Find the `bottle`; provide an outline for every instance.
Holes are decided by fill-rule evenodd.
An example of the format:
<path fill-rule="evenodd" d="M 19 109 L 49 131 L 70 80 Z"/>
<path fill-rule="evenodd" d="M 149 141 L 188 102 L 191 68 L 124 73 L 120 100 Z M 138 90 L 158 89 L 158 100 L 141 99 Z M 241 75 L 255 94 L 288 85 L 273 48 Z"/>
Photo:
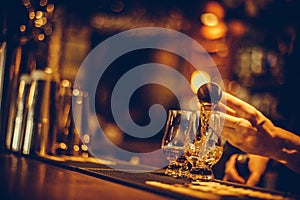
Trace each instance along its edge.
<path fill-rule="evenodd" d="M 31 83 L 31 78 L 29 74 L 23 74 L 20 78 L 17 96 L 16 105 L 15 103 L 16 114 L 14 118 L 14 126 L 12 134 L 11 149 L 11 151 L 16 152 L 20 152 L 23 139 L 27 109 L 27 102 L 29 95 L 29 90 Z"/>
<path fill-rule="evenodd" d="M 7 125 L 5 129 L 6 133 L 5 143 L 6 149 L 11 150 L 11 148 L 13 137 L 13 133 L 15 125 L 15 121 L 17 108 L 16 106 L 18 95 L 18 89 L 20 81 L 20 77 L 24 74 L 30 74 L 35 67 L 35 59 L 33 55 L 32 46 L 32 42 L 26 37 L 21 37 L 19 45 L 15 48 L 13 53 L 12 60 L 10 66 L 9 82 L 7 94 L 7 109 L 4 114 L 7 119 L 6 123 Z"/>
<path fill-rule="evenodd" d="M 34 70 L 31 75 L 32 80 L 30 89 L 29 94 L 28 105 L 28 109 L 25 127 L 24 138 L 22 149 L 22 153 L 25 155 L 33 154 L 38 156 L 53 155 L 55 154 L 55 149 L 57 117 L 57 111 L 56 100 L 58 92 L 58 83 L 55 77 L 52 73 L 52 71 L 46 68 L 45 70 Z"/>
<path fill-rule="evenodd" d="M 5 88 L 4 90 L 5 77 L 6 71 L 5 62 L 6 64 L 7 50 L 6 31 L 6 16 L 5 7 L 2 2 L 0 9 L 0 152 L 4 151 L 5 137 L 5 131 L 3 131 L 3 122 L 2 124 L 3 116 L 3 99 L 5 99 L 4 94 Z"/>

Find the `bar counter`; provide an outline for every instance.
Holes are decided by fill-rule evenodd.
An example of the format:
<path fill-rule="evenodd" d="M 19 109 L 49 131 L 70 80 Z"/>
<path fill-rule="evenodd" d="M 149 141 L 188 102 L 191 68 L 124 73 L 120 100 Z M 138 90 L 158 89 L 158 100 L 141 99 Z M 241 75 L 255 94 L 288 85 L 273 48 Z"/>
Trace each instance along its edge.
<path fill-rule="evenodd" d="M 82 173 L 67 169 L 34 159 L 17 156 L 13 154 L 0 154 L 0 175 L 1 179 L 0 184 L 0 199 L 52 199 L 50 200 L 59 199 L 132 199 L 152 199 L 163 200 L 170 199 L 169 197 L 116 183 L 114 182 L 90 176 Z"/>
<path fill-rule="evenodd" d="M 134 172 L 122 171 L 111 168 L 103 164 L 89 162 L 67 161 L 55 160 L 47 158 L 37 157 L 28 157 L 10 153 L 0 153 L 0 199 L 93 199 L 112 199 L 116 200 L 121 199 L 153 199 L 157 200 L 178 199 L 223 199 L 254 200 L 252 199 L 293 200 L 300 199 L 299 196 L 278 192 L 256 187 L 248 187 L 244 185 L 219 180 L 215 180 L 211 182 L 189 182 L 184 179 L 178 179 L 164 175 L 163 169 L 151 172 Z"/>

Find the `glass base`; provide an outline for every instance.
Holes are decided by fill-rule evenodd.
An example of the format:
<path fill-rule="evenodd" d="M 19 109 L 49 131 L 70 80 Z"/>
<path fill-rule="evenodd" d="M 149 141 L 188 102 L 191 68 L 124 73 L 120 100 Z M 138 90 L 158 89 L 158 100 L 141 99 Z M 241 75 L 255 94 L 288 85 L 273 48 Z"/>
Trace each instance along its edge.
<path fill-rule="evenodd" d="M 188 178 L 192 180 L 193 181 L 212 181 L 214 178 L 213 171 L 211 169 L 203 168 L 192 168 L 189 174 Z"/>
<path fill-rule="evenodd" d="M 189 169 L 187 161 L 182 162 L 178 161 L 170 164 L 168 166 L 165 170 L 165 175 L 171 176 L 175 178 L 182 178 L 187 177 L 189 173 Z"/>

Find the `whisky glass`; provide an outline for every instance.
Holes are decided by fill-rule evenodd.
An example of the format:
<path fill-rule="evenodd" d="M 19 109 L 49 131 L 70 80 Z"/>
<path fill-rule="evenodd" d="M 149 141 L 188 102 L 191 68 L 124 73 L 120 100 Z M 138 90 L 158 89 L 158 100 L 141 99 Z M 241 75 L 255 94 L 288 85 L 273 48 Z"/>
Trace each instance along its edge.
<path fill-rule="evenodd" d="M 165 170 L 165 174 L 171 176 L 178 178 L 182 177 L 186 177 L 188 172 L 189 172 L 188 163 L 185 156 L 185 151 L 190 142 L 191 137 L 187 135 L 193 134 L 193 127 L 195 124 L 196 113 L 191 111 L 179 110 L 168 110 L 168 117 L 165 128 L 164 135 L 162 141 L 161 147 L 166 157 L 169 162 L 169 164 Z"/>
<path fill-rule="evenodd" d="M 186 156 L 187 160 L 191 163 L 192 167 L 188 177 L 193 181 L 211 181 L 215 178 L 212 170 L 212 166 L 216 164 L 220 159 L 223 153 L 223 147 L 225 143 L 225 140 L 221 134 L 222 122 L 220 117 L 221 113 L 218 111 L 207 109 L 201 109 L 201 111 L 197 112 L 196 123 L 196 130 L 193 134 L 188 135 L 191 137 L 189 141 L 191 141 L 186 151 Z"/>

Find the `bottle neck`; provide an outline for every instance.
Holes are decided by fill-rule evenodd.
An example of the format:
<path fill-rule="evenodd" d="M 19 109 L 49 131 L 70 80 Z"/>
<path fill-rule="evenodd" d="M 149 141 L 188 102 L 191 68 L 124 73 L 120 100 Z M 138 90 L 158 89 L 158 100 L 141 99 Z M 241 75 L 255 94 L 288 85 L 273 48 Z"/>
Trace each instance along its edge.
<path fill-rule="evenodd" d="M 201 109 L 200 107 L 201 111 L 211 111 L 215 110 L 216 104 L 204 102 L 205 103 L 201 103 Z"/>

